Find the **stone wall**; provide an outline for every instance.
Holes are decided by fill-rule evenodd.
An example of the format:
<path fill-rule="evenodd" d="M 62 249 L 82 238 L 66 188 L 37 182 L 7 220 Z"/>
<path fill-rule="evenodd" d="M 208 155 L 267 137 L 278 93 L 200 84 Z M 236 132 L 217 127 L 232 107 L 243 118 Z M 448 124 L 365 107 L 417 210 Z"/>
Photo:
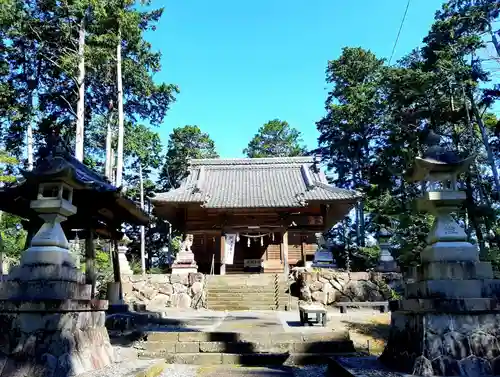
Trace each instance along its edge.
<path fill-rule="evenodd" d="M 182 309 L 193 308 L 195 309 L 206 308 L 205 276 L 201 273 L 190 273 L 188 274 L 169 274 L 131 275 L 122 277 L 124 299 L 126 303 L 131 305 L 136 304 L 145 305 L 147 310 L 161 312 L 168 308 L 178 308 Z"/>
<path fill-rule="evenodd" d="M 391 299 L 394 294 L 393 288 L 401 284 L 402 279 L 401 274 L 395 273 L 355 272 L 350 273 L 345 272 L 325 269 L 316 271 L 295 271 L 295 277 L 299 290 L 299 299 L 303 301 L 311 301 L 330 305 L 336 302 L 342 302 L 351 301 L 355 302 L 372 301 L 385 301 Z"/>

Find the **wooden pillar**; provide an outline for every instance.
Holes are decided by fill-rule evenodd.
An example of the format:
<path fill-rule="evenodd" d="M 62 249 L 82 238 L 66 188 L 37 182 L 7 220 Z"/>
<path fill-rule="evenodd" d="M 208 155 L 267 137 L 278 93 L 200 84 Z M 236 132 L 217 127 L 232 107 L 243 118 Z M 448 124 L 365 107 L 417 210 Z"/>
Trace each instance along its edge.
<path fill-rule="evenodd" d="M 121 273 L 119 264 L 118 253 L 118 240 L 116 239 L 114 240 L 113 241 L 112 260 L 114 275 L 114 282 L 118 284 L 119 284 L 119 299 L 121 302 L 123 298 L 123 294 L 121 284 Z"/>
<path fill-rule="evenodd" d="M 288 264 L 289 266 L 288 259 L 288 230 L 285 228 L 282 232 L 281 254 L 282 261 L 284 266 L 284 272 L 288 277 Z"/>
<path fill-rule="evenodd" d="M 94 242 L 94 233 L 93 229 L 89 229 L 85 241 L 85 261 L 86 269 L 85 267 L 86 284 L 90 285 L 92 286 L 91 291 L 91 297 L 94 298 L 95 296 L 96 279 L 95 268 L 95 258 L 96 256 Z"/>
<path fill-rule="evenodd" d="M 226 274 L 225 255 L 225 235 L 223 234 L 221 234 L 220 241 L 220 275 L 224 275 Z"/>
<path fill-rule="evenodd" d="M 306 246 L 306 236 L 302 234 L 301 235 L 301 257 L 303 264 L 304 268 L 306 264 L 306 250 L 305 252 Z"/>

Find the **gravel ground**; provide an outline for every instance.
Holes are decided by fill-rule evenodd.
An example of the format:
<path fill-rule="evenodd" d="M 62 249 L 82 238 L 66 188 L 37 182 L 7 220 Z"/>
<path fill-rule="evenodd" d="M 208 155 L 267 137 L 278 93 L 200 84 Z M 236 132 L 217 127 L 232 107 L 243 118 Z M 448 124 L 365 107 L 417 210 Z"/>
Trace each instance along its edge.
<path fill-rule="evenodd" d="M 194 365 L 171 364 L 166 366 L 163 372 L 159 377 L 195 377 L 212 376 L 211 372 L 217 372 L 213 375 L 223 376 L 245 376 L 249 377 L 254 376 L 253 372 L 260 377 L 270 376 L 277 376 L 279 369 L 275 368 L 269 369 L 269 374 L 257 367 L 256 368 L 239 366 L 218 366 L 206 367 Z M 133 361 L 112 364 L 104 369 L 80 375 L 77 377 L 136 377 L 137 374 L 162 360 L 135 360 Z M 282 367 L 283 372 L 278 375 L 293 377 L 324 377 L 327 369 L 327 365 L 310 365 L 312 366 L 288 367 Z M 210 370 L 213 368 L 217 370 Z"/>
<path fill-rule="evenodd" d="M 110 365 L 106 368 L 78 375 L 78 377 L 134 377 L 140 372 L 162 360 L 134 360 L 129 362 L 115 363 Z M 180 377 L 181 376 L 172 375 L 172 377 Z"/>
<path fill-rule="evenodd" d="M 167 367 L 161 375 L 160 377 L 197 377 L 198 375 L 197 371 L 199 367 L 200 366 L 192 365 L 180 365 L 182 364 L 175 365 L 171 364 L 173 365 L 167 365 Z"/>

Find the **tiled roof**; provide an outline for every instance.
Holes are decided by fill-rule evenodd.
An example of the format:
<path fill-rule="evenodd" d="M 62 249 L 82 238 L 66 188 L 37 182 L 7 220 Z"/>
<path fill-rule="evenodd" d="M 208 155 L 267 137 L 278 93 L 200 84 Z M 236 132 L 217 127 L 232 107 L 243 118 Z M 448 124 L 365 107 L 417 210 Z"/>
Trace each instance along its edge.
<path fill-rule="evenodd" d="M 359 198 L 359 194 L 353 191 L 342 189 L 329 185 L 323 172 L 314 170 L 314 157 L 290 157 L 286 158 L 263 158 L 215 159 L 199 159 L 190 161 L 189 174 L 179 188 L 163 193 L 156 194 L 152 201 L 157 204 L 164 203 L 198 203 L 206 208 L 236 208 L 303 207 L 310 201 L 332 202 L 341 200 L 354 201 Z"/>

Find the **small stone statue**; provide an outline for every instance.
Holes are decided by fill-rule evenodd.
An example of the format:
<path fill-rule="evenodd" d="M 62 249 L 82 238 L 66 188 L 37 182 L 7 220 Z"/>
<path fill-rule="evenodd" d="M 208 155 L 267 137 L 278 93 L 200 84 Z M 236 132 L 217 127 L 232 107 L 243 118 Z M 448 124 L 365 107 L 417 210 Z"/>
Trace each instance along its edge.
<path fill-rule="evenodd" d="M 184 241 L 181 243 L 180 250 L 181 253 L 186 253 L 184 252 L 192 253 L 191 246 L 192 248 L 193 240 L 193 235 L 191 234 L 186 234 Z"/>
<path fill-rule="evenodd" d="M 179 252 L 177 254 L 174 262 L 172 266 L 172 273 L 182 273 L 197 272 L 197 266 L 194 255 L 191 249 L 193 242 L 193 238 L 194 238 L 192 234 L 186 234 L 184 241 L 181 243 Z"/>

